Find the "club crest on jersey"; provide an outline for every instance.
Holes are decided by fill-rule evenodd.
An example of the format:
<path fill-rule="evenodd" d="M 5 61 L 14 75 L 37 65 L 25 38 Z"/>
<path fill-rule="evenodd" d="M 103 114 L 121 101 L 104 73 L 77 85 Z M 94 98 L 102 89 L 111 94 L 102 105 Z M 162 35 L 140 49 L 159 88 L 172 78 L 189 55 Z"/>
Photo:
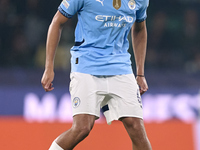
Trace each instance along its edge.
<path fill-rule="evenodd" d="M 68 8 L 70 6 L 68 2 L 66 1 L 68 0 L 63 0 L 62 2 L 65 7 Z"/>
<path fill-rule="evenodd" d="M 79 106 L 81 101 L 80 100 L 78 97 L 75 97 L 73 100 L 73 107 L 76 108 Z"/>
<path fill-rule="evenodd" d="M 131 10 L 135 9 L 136 5 L 135 0 L 130 0 L 128 3 L 128 5 Z"/>

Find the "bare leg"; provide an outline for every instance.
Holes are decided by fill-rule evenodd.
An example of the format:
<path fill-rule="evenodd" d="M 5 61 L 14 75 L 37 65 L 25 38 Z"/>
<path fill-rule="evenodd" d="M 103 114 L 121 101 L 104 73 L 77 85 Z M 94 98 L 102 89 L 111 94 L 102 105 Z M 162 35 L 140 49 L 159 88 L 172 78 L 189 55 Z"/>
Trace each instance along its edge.
<path fill-rule="evenodd" d="M 143 120 L 138 118 L 130 117 L 127 117 L 119 119 L 123 122 L 124 126 L 126 129 L 132 141 L 133 150 L 152 150 L 151 145 L 147 137 L 144 126 Z"/>
<path fill-rule="evenodd" d="M 56 140 L 56 143 L 65 150 L 71 150 L 80 142 L 89 135 L 89 134 L 93 127 L 95 120 L 95 116 L 86 114 L 78 114 L 80 115 L 75 115 L 73 118 L 73 124 L 71 128 L 65 132 L 60 135 Z"/>

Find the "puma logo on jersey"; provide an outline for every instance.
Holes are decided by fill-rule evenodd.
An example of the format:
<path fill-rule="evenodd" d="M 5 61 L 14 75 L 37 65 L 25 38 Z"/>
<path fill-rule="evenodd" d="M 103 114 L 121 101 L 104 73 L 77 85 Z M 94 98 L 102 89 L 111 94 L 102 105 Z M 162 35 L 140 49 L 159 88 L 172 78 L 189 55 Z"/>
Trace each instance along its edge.
<path fill-rule="evenodd" d="M 104 6 L 103 1 L 105 0 L 96 0 L 96 1 L 101 3 L 102 5 L 103 6 Z"/>

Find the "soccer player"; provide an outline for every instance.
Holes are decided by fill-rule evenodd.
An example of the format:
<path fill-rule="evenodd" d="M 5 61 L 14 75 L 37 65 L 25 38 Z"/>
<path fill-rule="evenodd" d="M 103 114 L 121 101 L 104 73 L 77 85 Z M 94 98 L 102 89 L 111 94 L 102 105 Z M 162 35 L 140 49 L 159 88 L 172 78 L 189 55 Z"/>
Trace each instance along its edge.
<path fill-rule="evenodd" d="M 132 141 L 132 146 L 134 150 L 152 150 L 151 146 L 146 134 L 143 122 L 143 115 L 141 99 L 140 95 L 147 91 L 148 87 L 144 74 L 144 66 L 146 51 L 147 36 L 146 25 L 146 10 L 148 6 L 148 0 L 63 0 L 56 13 L 49 28 L 47 40 L 46 53 L 46 61 L 45 70 L 41 82 L 46 92 L 54 90 L 52 84 L 54 77 L 54 58 L 56 49 L 58 45 L 63 25 L 76 13 L 78 13 L 78 21 L 75 32 L 75 44 L 71 49 L 71 75 L 70 90 L 73 112 L 73 124 L 71 128 L 59 136 L 52 144 L 49 150 L 71 150 L 88 135 L 92 128 L 96 119 L 100 117 L 100 108 L 102 108 L 108 124 L 115 120 L 120 120 L 123 124 L 129 135 Z M 137 72 L 136 79 L 133 73 L 131 65 L 130 56 L 128 52 L 129 44 L 127 37 L 131 29 L 132 40 Z"/>

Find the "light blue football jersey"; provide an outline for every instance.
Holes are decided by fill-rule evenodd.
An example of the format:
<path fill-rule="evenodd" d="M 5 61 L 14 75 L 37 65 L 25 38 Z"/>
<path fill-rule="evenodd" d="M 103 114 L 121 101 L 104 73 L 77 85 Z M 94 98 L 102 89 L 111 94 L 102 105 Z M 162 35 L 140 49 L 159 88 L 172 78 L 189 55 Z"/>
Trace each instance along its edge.
<path fill-rule="evenodd" d="M 71 66 L 72 72 L 77 72 L 95 75 L 114 75 L 131 74 L 132 70 L 130 56 L 128 52 L 129 44 L 127 37 L 130 30 L 134 22 L 141 22 L 145 20 L 147 16 L 146 14 L 146 10 L 148 6 L 149 0 L 63 0 L 58 9 L 62 14 L 68 18 L 71 18 L 77 11 L 78 15 L 78 21 L 75 32 L 75 45 L 71 49 Z"/>

